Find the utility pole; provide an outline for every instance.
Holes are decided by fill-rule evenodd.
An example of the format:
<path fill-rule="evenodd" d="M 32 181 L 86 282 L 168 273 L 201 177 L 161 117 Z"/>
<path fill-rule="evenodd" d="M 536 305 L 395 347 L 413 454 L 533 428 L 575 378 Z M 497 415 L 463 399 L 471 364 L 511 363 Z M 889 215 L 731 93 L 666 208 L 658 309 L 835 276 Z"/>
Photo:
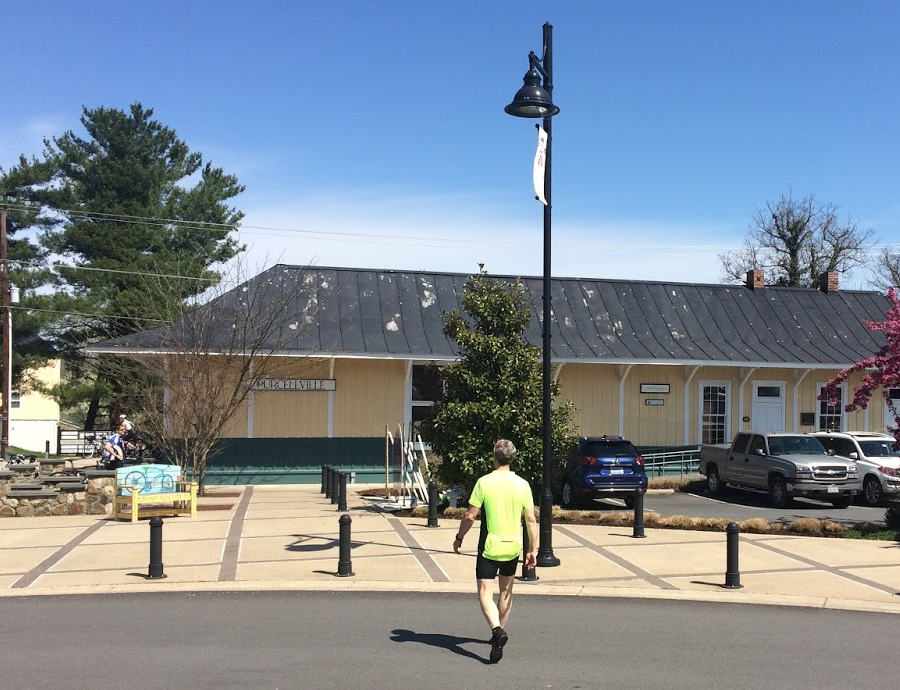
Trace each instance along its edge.
<path fill-rule="evenodd" d="M 7 209 L 5 203 L 0 209 L 0 294 L 0 311 L 2 311 L 2 347 L 3 351 L 2 402 L 2 416 L 0 416 L 0 459 L 6 459 L 9 439 L 11 386 L 11 344 L 10 291 L 7 249 Z"/>

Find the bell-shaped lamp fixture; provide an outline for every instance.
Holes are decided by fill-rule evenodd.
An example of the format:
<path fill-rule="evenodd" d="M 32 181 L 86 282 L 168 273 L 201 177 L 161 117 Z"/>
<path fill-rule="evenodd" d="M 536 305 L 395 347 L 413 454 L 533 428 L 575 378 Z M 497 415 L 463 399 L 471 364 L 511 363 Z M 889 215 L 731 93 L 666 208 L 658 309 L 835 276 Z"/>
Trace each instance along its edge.
<path fill-rule="evenodd" d="M 540 118 L 551 117 L 559 113 L 559 108 L 553 104 L 550 94 L 541 86 L 541 75 L 533 66 L 524 77 L 524 84 L 517 92 L 512 102 L 504 108 L 505 112 L 516 117 L 533 118 Z"/>

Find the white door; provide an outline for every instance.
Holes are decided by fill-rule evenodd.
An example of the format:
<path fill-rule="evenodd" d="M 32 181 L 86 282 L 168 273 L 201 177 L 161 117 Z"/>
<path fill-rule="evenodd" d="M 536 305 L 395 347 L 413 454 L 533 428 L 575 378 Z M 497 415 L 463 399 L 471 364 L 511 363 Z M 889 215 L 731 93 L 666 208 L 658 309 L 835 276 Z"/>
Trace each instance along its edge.
<path fill-rule="evenodd" d="M 781 382 L 760 381 L 753 383 L 753 392 L 752 413 L 750 426 L 753 431 L 760 432 L 776 432 L 785 430 L 785 384 Z"/>

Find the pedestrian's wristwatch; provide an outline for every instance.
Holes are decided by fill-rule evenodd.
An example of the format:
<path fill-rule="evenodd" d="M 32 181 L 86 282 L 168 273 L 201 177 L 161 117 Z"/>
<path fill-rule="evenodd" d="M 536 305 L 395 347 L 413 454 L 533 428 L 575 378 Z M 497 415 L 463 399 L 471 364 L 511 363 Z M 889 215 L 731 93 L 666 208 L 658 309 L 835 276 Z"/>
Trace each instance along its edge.
<path fill-rule="evenodd" d="M 455 541 L 463 542 L 463 538 L 459 535 L 457 535 Z"/>

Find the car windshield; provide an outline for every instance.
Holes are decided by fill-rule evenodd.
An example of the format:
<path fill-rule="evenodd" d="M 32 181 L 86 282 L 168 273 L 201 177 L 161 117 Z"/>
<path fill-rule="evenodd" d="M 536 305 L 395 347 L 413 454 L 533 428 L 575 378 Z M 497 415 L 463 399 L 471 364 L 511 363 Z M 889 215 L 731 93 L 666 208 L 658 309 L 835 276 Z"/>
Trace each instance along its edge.
<path fill-rule="evenodd" d="M 777 436 L 769 438 L 769 447 L 771 455 L 803 454 L 811 455 L 824 455 L 828 453 L 819 440 L 813 437 L 807 436 Z"/>
<path fill-rule="evenodd" d="M 639 454 L 631 443 L 626 442 L 587 442 L 583 451 L 585 455 L 599 458 L 626 457 L 637 457 Z"/>
<path fill-rule="evenodd" d="M 866 441 L 859 441 L 859 445 L 863 453 L 867 457 L 895 457 L 900 456 L 900 452 L 893 449 L 895 443 L 890 440 L 868 440 Z"/>

